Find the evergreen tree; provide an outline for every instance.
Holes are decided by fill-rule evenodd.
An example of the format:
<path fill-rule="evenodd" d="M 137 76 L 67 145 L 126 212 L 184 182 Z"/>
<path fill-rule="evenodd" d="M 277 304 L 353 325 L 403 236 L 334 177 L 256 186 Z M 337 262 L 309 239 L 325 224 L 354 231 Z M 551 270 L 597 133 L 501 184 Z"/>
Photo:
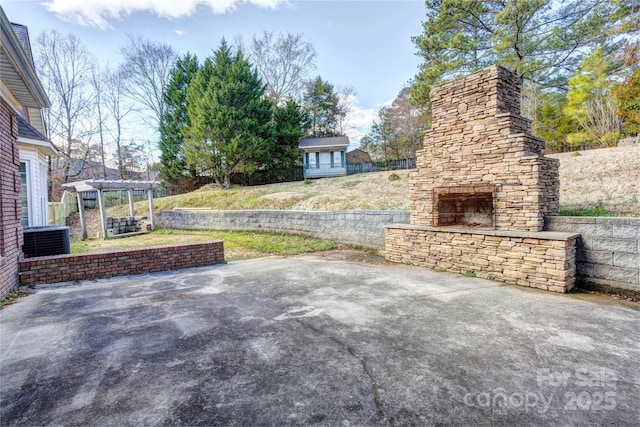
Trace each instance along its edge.
<path fill-rule="evenodd" d="M 301 162 L 302 156 L 301 150 L 298 148 L 300 138 L 304 136 L 308 130 L 310 125 L 309 113 L 301 107 L 298 103 L 292 100 L 288 100 L 282 107 L 276 109 L 274 118 L 275 132 L 275 138 L 270 157 L 268 168 L 280 179 L 286 179 L 295 169 L 297 165 Z"/>
<path fill-rule="evenodd" d="M 195 76 L 199 68 L 197 57 L 188 53 L 179 58 L 170 73 L 168 84 L 163 95 L 165 107 L 160 124 L 160 138 L 161 162 L 160 175 L 170 187 L 191 190 L 195 176 L 195 171 L 188 169 L 183 149 L 186 128 L 187 130 L 190 124 L 187 112 L 187 95 L 191 81 Z"/>
<path fill-rule="evenodd" d="M 634 9 L 624 0 L 575 0 L 559 3 L 552 0 L 426 0 L 427 19 L 424 23 L 424 32 L 413 39 L 424 61 L 420 73 L 416 76 L 412 96 L 414 103 L 427 106 L 430 87 L 443 80 L 458 76 L 494 63 L 505 66 L 521 77 L 526 77 L 546 87 L 566 87 L 566 80 L 577 68 L 585 48 L 607 41 L 617 34 L 631 31 L 627 22 Z"/>
<path fill-rule="evenodd" d="M 318 76 L 317 78 L 307 84 L 307 89 L 303 98 L 304 105 L 309 113 L 311 122 L 310 132 L 312 136 L 321 137 L 340 136 L 339 128 L 341 120 L 346 113 L 341 109 L 339 96 L 333 85 Z"/>
<path fill-rule="evenodd" d="M 188 93 L 189 139 L 185 146 L 188 164 L 205 174 L 210 174 L 221 188 L 230 188 L 231 178 L 236 173 L 251 173 L 267 162 L 273 140 L 273 130 L 271 120 L 271 103 L 265 96 L 265 86 L 239 50 L 233 57 L 230 49 L 224 38 L 212 58 L 207 58 L 203 66 L 198 72 Z"/>
<path fill-rule="evenodd" d="M 480 0 L 426 0 L 427 10 L 426 19 L 423 23 L 424 33 L 412 39 L 424 60 L 412 86 L 412 97 L 416 105 L 428 105 L 430 88 L 442 80 L 475 71 L 494 63 L 495 55 L 491 49 L 490 38 L 493 32 L 493 3 Z"/>

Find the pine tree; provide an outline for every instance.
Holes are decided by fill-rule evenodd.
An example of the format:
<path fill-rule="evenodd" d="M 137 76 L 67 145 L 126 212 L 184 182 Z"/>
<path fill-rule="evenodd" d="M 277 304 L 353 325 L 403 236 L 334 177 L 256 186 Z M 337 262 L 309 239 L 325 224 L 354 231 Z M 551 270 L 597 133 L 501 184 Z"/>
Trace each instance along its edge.
<path fill-rule="evenodd" d="M 480 69 L 491 64 L 495 61 L 495 56 L 491 49 L 490 38 L 493 32 L 493 17 L 491 8 L 495 6 L 490 2 L 478 0 L 426 0 L 427 14 L 426 19 L 423 23 L 424 33 L 411 39 L 419 49 L 419 53 L 424 59 L 424 63 L 420 67 L 420 73 L 416 76 L 412 89 L 412 97 L 416 105 L 428 105 L 430 88 L 444 79 L 451 78 Z"/>
<path fill-rule="evenodd" d="M 630 1 L 620 0 L 574 0 L 561 3 L 551 0 L 426 0 L 427 18 L 423 24 L 425 32 L 413 39 L 424 61 L 414 83 L 412 98 L 416 105 L 427 105 L 430 87 L 444 80 L 497 63 L 515 72 L 518 76 L 528 78 L 546 87 L 566 87 L 567 79 L 576 70 L 585 50 L 629 30 L 630 26 L 620 24 L 627 22 L 634 9 L 625 5 Z"/>

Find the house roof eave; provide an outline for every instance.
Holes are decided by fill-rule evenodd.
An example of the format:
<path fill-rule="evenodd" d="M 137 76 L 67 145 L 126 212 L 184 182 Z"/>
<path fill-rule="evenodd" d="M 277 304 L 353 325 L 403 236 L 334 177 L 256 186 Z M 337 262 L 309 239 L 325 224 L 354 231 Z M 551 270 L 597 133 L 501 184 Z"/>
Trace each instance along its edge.
<path fill-rule="evenodd" d="M 298 147 L 304 151 L 318 151 L 318 149 L 322 149 L 326 150 L 331 149 L 341 148 L 345 149 L 348 145 L 327 145 L 323 146 L 316 146 Z"/>
<path fill-rule="evenodd" d="M 27 138 L 19 136 L 16 141 L 19 145 L 23 145 L 32 146 L 42 151 L 46 155 L 51 156 L 56 156 L 59 152 L 58 148 L 54 144 L 47 140 L 43 140 Z"/>
<path fill-rule="evenodd" d="M 20 43 L 12 27 L 2 8 L 0 6 L 0 73 L 3 77 L 3 82 L 19 102 L 24 106 L 35 108 L 48 108 L 51 104 L 49 99 L 37 75 L 32 63 L 24 49 Z"/>

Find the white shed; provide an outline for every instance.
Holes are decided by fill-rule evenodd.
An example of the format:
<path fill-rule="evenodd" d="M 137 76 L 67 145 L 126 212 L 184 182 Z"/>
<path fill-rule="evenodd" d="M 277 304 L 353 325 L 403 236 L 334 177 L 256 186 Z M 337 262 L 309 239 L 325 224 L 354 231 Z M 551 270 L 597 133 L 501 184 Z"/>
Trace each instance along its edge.
<path fill-rule="evenodd" d="M 345 153 L 346 149 L 349 145 L 349 139 L 345 136 L 337 137 L 317 137 L 303 138 L 300 140 L 299 147 L 304 153 L 304 178 L 316 178 L 342 176 L 346 176 L 346 164 Z"/>

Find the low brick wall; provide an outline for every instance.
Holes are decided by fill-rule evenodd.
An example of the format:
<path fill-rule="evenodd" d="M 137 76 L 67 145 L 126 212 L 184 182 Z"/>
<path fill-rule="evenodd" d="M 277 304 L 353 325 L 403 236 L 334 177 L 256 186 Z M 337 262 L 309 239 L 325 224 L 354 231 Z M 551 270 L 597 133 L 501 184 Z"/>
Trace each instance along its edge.
<path fill-rule="evenodd" d="M 384 227 L 391 223 L 405 223 L 409 221 L 409 213 L 404 211 L 371 211 L 367 210 L 339 211 L 306 211 L 260 210 L 215 211 L 211 210 L 177 210 L 161 211 L 157 219 L 159 226 L 166 228 L 247 231 L 296 234 L 314 237 L 352 246 L 373 249 L 384 249 Z"/>
<path fill-rule="evenodd" d="M 386 227 L 386 243 L 385 256 L 387 260 L 431 268 L 438 268 L 449 272 L 465 274 L 470 270 L 477 277 L 558 292 L 566 292 L 574 287 L 575 279 L 575 246 L 578 235 L 571 233 L 531 232 L 457 229 L 397 224 Z"/>
<path fill-rule="evenodd" d="M 223 241 L 164 246 L 99 253 L 88 253 L 28 258 L 20 263 L 20 279 L 21 285 L 26 286 L 82 280 L 87 280 L 148 273 L 211 265 L 224 263 Z"/>
<path fill-rule="evenodd" d="M 550 231 L 581 233 L 577 245 L 576 261 L 577 267 L 577 283 L 579 287 L 612 291 L 615 288 L 629 290 L 640 295 L 640 218 L 608 217 L 546 217 L 546 229 Z"/>

